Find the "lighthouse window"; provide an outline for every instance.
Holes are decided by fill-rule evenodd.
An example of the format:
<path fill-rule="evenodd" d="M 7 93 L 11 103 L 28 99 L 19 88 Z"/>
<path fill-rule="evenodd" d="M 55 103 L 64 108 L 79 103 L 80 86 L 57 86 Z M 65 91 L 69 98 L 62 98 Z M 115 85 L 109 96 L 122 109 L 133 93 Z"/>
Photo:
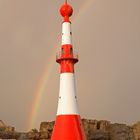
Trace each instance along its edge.
<path fill-rule="evenodd" d="M 73 54 L 73 50 L 74 49 L 70 48 L 70 54 Z"/>
<path fill-rule="evenodd" d="M 61 52 L 63 55 L 64 53 L 64 49 L 62 47 Z"/>

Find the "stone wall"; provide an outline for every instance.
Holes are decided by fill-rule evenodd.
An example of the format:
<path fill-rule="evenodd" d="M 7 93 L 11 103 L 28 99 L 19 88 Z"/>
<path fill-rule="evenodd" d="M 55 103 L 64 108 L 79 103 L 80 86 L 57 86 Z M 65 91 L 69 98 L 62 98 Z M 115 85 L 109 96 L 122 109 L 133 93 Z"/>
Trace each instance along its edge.
<path fill-rule="evenodd" d="M 1 119 L 0 122 L 0 139 L 17 139 L 18 138 L 20 134 L 16 132 L 15 133 L 15 128 L 11 126 L 6 125 Z"/>
<path fill-rule="evenodd" d="M 104 120 L 98 121 L 96 120 L 82 119 L 82 121 L 86 136 L 87 136 L 87 140 L 140 140 L 140 122 L 138 122 L 131 126 L 129 126 L 125 124 L 112 123 L 108 121 Z M 53 122 L 43 122 L 40 124 L 40 128 L 39 130 L 35 129 L 32 129 L 30 132 L 26 133 L 16 133 L 14 127 L 11 127 L 3 126 L 3 124 L 1 121 L 0 132 L 0 138 L 15 138 L 18 140 L 25 140 L 23 139 L 30 140 L 50 140 L 54 124 L 54 120 Z M 6 127 L 8 128 L 5 128 Z M 4 128 L 6 129 L 3 129 Z"/>
<path fill-rule="evenodd" d="M 140 140 L 140 122 L 138 122 L 132 126 L 133 131 L 134 135 L 134 139 L 136 140 Z"/>
<path fill-rule="evenodd" d="M 137 123 L 131 126 L 127 126 L 126 124 L 111 123 L 108 121 L 103 120 L 99 121 L 95 120 L 82 119 L 82 121 L 86 136 L 87 136 L 87 140 L 140 140 L 140 122 Z M 54 123 L 55 122 L 42 122 L 40 126 L 40 134 L 41 138 L 46 139 L 50 139 Z"/>

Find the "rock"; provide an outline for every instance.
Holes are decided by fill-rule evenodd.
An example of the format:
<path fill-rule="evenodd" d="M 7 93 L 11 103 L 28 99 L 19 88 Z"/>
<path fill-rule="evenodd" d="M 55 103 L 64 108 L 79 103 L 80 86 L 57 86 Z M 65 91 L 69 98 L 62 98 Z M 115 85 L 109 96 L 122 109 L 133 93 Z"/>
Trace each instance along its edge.
<path fill-rule="evenodd" d="M 15 132 L 15 128 L 10 126 L 7 126 L 5 129 L 6 132 Z"/>
<path fill-rule="evenodd" d="M 0 138 L 3 139 L 18 139 L 20 135 L 19 133 L 13 132 L 0 132 Z"/>
<path fill-rule="evenodd" d="M 120 124 L 114 123 L 116 124 L 111 124 L 110 127 L 110 131 L 109 129 L 110 135 L 110 139 L 113 140 L 130 140 L 130 130 L 128 126 L 124 124 Z"/>
<path fill-rule="evenodd" d="M 54 124 L 54 120 L 53 122 L 43 122 L 40 124 L 40 128 L 41 138 L 46 138 L 46 139 L 51 137 L 52 132 Z"/>
<path fill-rule="evenodd" d="M 52 122 L 41 122 L 40 127 L 40 132 L 52 131 L 54 125 L 54 121 Z"/>
<path fill-rule="evenodd" d="M 90 120 L 88 121 L 89 129 L 90 133 L 91 133 L 95 130 L 97 130 L 97 125 L 98 121 L 96 120 Z"/>
<path fill-rule="evenodd" d="M 6 127 L 5 123 L 1 120 L 0 121 L 0 132 L 1 132 L 5 131 Z"/>
<path fill-rule="evenodd" d="M 101 120 L 102 121 L 87 119 L 82 119 L 83 128 L 84 128 L 86 136 L 87 136 L 87 140 L 140 140 L 140 122 L 138 122 L 131 126 L 128 126 L 124 124 L 110 123 L 109 121 Z M 36 129 L 32 129 L 30 132 L 26 133 L 19 133 L 15 132 L 15 128 L 10 126 L 7 126 L 4 122 L 0 120 L 0 138 L 4 139 L 8 139 L 27 140 L 50 140 L 54 124 L 54 121 L 50 122 L 43 122 L 40 124 L 40 128 L 39 131 Z"/>
<path fill-rule="evenodd" d="M 5 123 L 1 120 L 0 121 L 0 128 L 5 127 L 6 127 Z"/>
<path fill-rule="evenodd" d="M 91 140 L 110 140 L 109 132 L 105 132 L 100 130 L 97 130 L 91 134 L 88 139 Z"/>
<path fill-rule="evenodd" d="M 28 139 L 39 140 L 40 134 L 39 132 L 34 133 L 36 132 L 29 132 L 28 131 L 27 136 Z"/>
<path fill-rule="evenodd" d="M 140 140 L 140 122 L 138 122 L 132 126 L 133 131 L 134 135 L 134 139 L 136 140 Z"/>
<path fill-rule="evenodd" d="M 89 120 L 85 119 L 82 119 L 83 128 L 86 135 L 87 136 L 89 136 Z"/>
<path fill-rule="evenodd" d="M 50 136 L 48 132 L 42 132 L 40 135 L 40 139 L 46 139 L 50 138 Z"/>
<path fill-rule="evenodd" d="M 15 132 L 15 128 L 11 126 L 6 125 L 1 119 L 0 121 L 0 138 L 5 139 L 12 139 L 10 138 L 15 139 L 16 139 L 21 135 L 19 133 Z"/>
<path fill-rule="evenodd" d="M 98 121 L 97 125 L 97 129 L 104 131 L 102 132 L 109 131 L 110 122 L 109 121 L 101 120 L 102 121 Z"/>
<path fill-rule="evenodd" d="M 85 131 L 85 133 L 88 139 L 96 139 L 94 138 L 98 139 L 102 139 L 105 138 L 105 140 L 108 139 L 109 136 L 108 131 L 109 133 L 108 129 L 109 131 L 110 122 L 108 121 L 100 120 L 102 121 L 92 120 L 82 119 L 82 123 Z"/>
<path fill-rule="evenodd" d="M 128 126 L 124 124 L 120 124 L 114 123 L 116 124 L 112 124 L 108 121 L 102 120 L 101 121 L 93 120 L 82 119 L 83 126 L 88 140 L 135 140 L 139 140 L 140 130 L 140 123 L 135 124 L 133 127 Z M 134 134 L 135 136 L 136 134 L 135 138 L 134 138 Z M 135 134 L 134 133 L 135 131 Z"/>

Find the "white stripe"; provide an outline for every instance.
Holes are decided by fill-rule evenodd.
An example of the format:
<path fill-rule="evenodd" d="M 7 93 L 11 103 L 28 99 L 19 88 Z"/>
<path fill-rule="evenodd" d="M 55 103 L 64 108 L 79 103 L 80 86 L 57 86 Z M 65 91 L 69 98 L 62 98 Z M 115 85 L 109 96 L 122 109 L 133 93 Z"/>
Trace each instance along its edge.
<path fill-rule="evenodd" d="M 62 73 L 60 76 L 60 83 L 59 98 L 58 106 L 57 115 L 71 114 L 75 114 L 79 115 L 77 100 L 76 93 L 75 85 L 75 81 L 74 74 L 72 73 Z"/>
<path fill-rule="evenodd" d="M 72 44 L 72 40 L 71 29 L 71 23 L 67 22 L 64 22 L 62 25 L 62 45 L 68 44 Z"/>

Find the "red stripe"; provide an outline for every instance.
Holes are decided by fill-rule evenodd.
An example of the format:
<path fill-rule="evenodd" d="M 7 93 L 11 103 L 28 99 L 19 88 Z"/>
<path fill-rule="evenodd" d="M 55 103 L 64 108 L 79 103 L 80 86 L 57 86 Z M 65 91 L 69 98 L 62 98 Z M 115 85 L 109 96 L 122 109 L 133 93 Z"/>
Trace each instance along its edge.
<path fill-rule="evenodd" d="M 73 60 L 63 60 L 62 62 L 61 60 L 60 72 L 63 73 L 74 73 L 74 67 Z"/>
<path fill-rule="evenodd" d="M 68 73 L 66 72 L 70 73 L 74 73 L 74 64 L 78 62 L 78 59 L 73 52 L 73 48 L 72 45 L 68 44 L 64 45 L 62 45 L 61 50 L 60 56 L 59 54 L 56 60 L 60 65 L 60 72 L 63 73 Z"/>
<path fill-rule="evenodd" d="M 86 140 L 86 138 L 84 134 L 83 128 L 81 123 L 80 116 L 78 115 L 60 115 L 56 117 L 56 120 L 52 135 L 51 140 Z"/>

